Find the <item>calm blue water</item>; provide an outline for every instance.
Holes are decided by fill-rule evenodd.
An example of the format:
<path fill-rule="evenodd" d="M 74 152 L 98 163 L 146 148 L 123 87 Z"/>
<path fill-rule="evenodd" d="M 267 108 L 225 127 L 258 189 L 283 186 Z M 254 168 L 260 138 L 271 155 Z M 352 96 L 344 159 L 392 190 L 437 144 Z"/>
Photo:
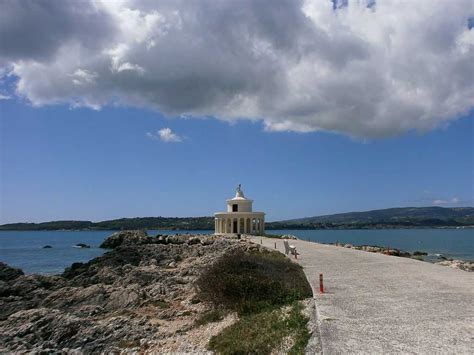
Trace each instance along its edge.
<path fill-rule="evenodd" d="M 74 262 L 85 262 L 104 253 L 103 249 L 98 248 L 104 239 L 114 232 L 112 231 L 0 231 L 0 261 L 7 263 L 8 265 L 21 268 L 27 273 L 34 273 L 53 274 L 60 273 Z M 396 230 L 278 230 L 268 232 L 274 234 L 293 234 L 304 240 L 309 240 L 324 243 L 331 243 L 338 242 L 359 245 L 375 245 L 393 247 L 412 252 L 417 250 L 435 254 L 442 254 L 448 257 L 457 259 L 474 260 L 474 230 L 438 229 L 425 229 L 407 230 L 400 229 Z M 193 234 L 211 233 L 211 231 L 149 231 L 149 235 L 162 234 L 188 233 Z M 84 243 L 90 245 L 91 249 L 78 249 L 72 247 L 78 243 Z M 52 245 L 52 249 L 42 249 L 46 245 Z"/>

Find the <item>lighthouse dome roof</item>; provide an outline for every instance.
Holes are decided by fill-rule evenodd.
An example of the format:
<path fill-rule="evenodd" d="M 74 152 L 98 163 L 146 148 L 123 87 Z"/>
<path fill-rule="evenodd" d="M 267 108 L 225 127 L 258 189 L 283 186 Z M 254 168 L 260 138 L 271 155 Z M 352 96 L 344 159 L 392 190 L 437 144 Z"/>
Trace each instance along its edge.
<path fill-rule="evenodd" d="M 236 193 L 234 197 L 230 200 L 233 201 L 239 200 L 241 201 L 245 200 L 246 201 L 252 201 L 245 197 L 244 193 L 241 188 L 241 184 L 240 183 L 236 189 Z"/>

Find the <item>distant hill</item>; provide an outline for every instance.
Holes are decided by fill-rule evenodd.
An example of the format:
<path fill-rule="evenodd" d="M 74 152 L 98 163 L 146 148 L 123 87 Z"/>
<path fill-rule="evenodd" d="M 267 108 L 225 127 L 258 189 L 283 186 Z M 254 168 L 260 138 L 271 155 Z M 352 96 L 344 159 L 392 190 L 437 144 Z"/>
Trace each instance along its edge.
<path fill-rule="evenodd" d="M 0 225 L 0 230 L 114 230 L 137 229 L 169 229 L 192 230 L 205 230 L 214 229 L 214 217 L 186 217 L 182 218 L 176 217 L 138 217 L 136 218 L 124 218 L 99 222 L 83 221 L 58 221 L 39 223 L 16 223 Z"/>
<path fill-rule="evenodd" d="M 474 226 L 474 207 L 449 208 L 435 207 L 407 207 L 405 208 L 394 208 L 361 212 L 354 212 L 312 217 L 266 223 L 266 229 L 324 229 L 365 228 L 369 229 L 382 228 L 404 228 Z M 0 225 L 0 230 L 112 230 L 141 229 L 198 230 L 214 230 L 214 217 L 138 217 L 136 218 L 124 218 L 99 222 L 83 221 L 56 221 L 40 223 L 17 223 Z"/>
<path fill-rule="evenodd" d="M 439 207 L 405 207 L 403 208 L 393 208 L 360 212 L 353 212 L 329 215 L 310 217 L 274 222 L 270 223 L 269 227 L 273 229 L 282 228 L 307 228 L 311 229 L 338 228 L 373 228 L 396 227 L 432 227 L 455 226 L 465 226 L 474 225 L 474 207 L 447 208 Z"/>

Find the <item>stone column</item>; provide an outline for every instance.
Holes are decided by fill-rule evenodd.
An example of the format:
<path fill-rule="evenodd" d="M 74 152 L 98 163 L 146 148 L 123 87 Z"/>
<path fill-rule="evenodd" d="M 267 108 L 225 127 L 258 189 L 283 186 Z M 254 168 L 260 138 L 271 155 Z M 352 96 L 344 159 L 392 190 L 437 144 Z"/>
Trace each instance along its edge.
<path fill-rule="evenodd" d="M 237 233 L 240 233 L 240 226 L 241 218 L 237 218 Z"/>
<path fill-rule="evenodd" d="M 245 216 L 244 221 L 244 229 L 243 233 L 246 234 L 247 234 L 247 219 Z"/>

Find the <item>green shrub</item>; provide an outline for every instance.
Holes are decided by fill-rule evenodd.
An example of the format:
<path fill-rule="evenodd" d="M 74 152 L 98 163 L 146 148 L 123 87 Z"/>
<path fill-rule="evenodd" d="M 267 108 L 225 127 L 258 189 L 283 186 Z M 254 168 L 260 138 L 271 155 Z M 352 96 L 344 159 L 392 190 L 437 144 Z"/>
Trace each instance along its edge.
<path fill-rule="evenodd" d="M 226 254 L 202 273 L 197 282 L 199 297 L 212 303 L 217 307 L 222 306 L 230 310 L 236 311 L 240 314 L 247 314 L 254 313 L 277 306 L 288 304 L 296 300 L 300 300 L 312 296 L 312 291 L 300 265 L 292 262 L 279 252 L 263 250 L 250 252 L 236 251 Z"/>

